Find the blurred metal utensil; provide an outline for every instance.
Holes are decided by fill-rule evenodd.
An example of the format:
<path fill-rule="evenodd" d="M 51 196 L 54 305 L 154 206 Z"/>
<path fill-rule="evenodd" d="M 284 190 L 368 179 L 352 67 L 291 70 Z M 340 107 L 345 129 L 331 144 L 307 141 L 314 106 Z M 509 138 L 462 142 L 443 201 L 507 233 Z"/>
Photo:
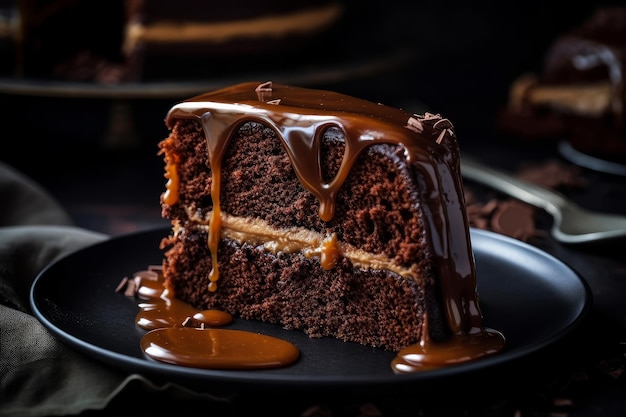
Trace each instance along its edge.
<path fill-rule="evenodd" d="M 606 242 L 626 238 L 626 216 L 590 211 L 579 206 L 560 193 L 522 180 L 502 171 L 483 165 L 468 157 L 461 156 L 461 173 L 463 177 L 490 187 L 548 212 L 554 218 L 551 233 L 555 239 L 562 243 L 569 244 L 582 244 Z"/>

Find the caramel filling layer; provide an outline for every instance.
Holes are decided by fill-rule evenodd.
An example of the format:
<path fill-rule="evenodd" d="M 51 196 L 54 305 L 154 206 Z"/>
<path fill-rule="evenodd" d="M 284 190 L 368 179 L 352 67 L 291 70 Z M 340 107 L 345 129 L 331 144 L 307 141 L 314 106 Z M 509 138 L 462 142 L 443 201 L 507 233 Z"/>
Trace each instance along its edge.
<path fill-rule="evenodd" d="M 241 244 L 245 242 L 252 245 L 261 246 L 267 251 L 273 253 L 283 252 L 290 253 L 300 252 L 307 257 L 320 257 L 322 266 L 326 269 L 331 269 L 338 257 L 346 257 L 356 268 L 390 271 L 418 283 L 421 279 L 416 265 L 407 268 L 397 264 L 390 258 L 382 254 L 371 253 L 337 240 L 335 235 L 327 235 L 304 228 L 294 228 L 282 229 L 273 227 L 261 219 L 256 219 L 237 217 L 221 212 L 221 222 L 220 237 L 229 239 Z M 188 207 L 187 211 L 190 220 L 197 224 L 196 228 L 204 231 L 208 234 L 210 226 L 210 219 L 213 213 L 209 213 L 206 218 L 199 217 L 192 208 Z M 182 231 L 182 227 L 179 222 L 174 228 L 175 235 Z"/>

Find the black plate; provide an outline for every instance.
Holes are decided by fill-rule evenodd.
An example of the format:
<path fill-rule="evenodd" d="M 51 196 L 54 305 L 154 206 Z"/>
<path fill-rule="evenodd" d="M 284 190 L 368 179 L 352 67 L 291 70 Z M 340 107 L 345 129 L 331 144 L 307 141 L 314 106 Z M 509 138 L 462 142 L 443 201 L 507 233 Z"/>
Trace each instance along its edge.
<path fill-rule="evenodd" d="M 301 360 L 289 367 L 269 370 L 241 371 L 208 370 L 171 365 L 154 361 L 145 357 L 140 349 L 140 339 L 144 332 L 133 323 L 138 309 L 136 300 L 114 291 L 123 277 L 161 261 L 162 254 L 158 247 L 159 240 L 168 233 L 167 229 L 160 229 L 117 237 L 76 252 L 50 265 L 38 275 L 31 289 L 30 300 L 35 316 L 54 334 L 62 340 L 89 355 L 127 371 L 153 375 L 172 381 L 234 384 L 241 386 L 329 387 L 406 383 L 458 375 L 503 364 L 537 351 L 560 339 L 577 325 L 591 306 L 591 294 L 587 284 L 577 273 L 556 258 L 527 244 L 492 232 L 472 229 L 472 240 L 479 277 L 479 289 L 486 326 L 501 330 L 507 339 L 505 351 L 491 357 L 443 369 L 403 375 L 394 375 L 390 365 L 394 353 L 343 342 L 330 338 L 310 339 L 301 332 L 283 330 L 279 326 L 253 321 L 235 320 L 233 327 L 277 336 L 293 342 L 301 351 Z"/>

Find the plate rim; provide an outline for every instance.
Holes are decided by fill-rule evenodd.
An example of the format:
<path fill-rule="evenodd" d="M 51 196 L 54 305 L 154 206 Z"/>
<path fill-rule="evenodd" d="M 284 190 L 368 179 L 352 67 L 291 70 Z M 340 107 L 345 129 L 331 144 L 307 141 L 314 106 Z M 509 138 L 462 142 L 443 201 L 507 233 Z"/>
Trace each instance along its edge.
<path fill-rule="evenodd" d="M 582 299 L 574 301 L 579 308 L 578 314 L 565 326 L 530 345 L 504 352 L 478 360 L 429 371 L 405 374 L 375 375 L 360 375 L 356 377 L 348 375 L 310 375 L 272 374 L 254 370 L 217 370 L 187 367 L 152 361 L 147 358 L 140 358 L 119 352 L 115 352 L 81 339 L 59 327 L 41 312 L 37 305 L 37 287 L 46 277 L 47 272 L 60 262 L 66 262 L 78 253 L 90 250 L 95 250 L 102 245 L 111 245 L 120 240 L 157 232 L 167 233 L 170 228 L 158 226 L 154 228 L 116 236 L 67 254 L 44 267 L 38 274 L 31 285 L 29 293 L 29 302 L 33 314 L 54 336 L 85 354 L 121 369 L 130 369 L 130 371 L 159 378 L 165 376 L 167 380 L 176 382 L 217 381 L 224 385 L 242 387 L 258 387 L 261 383 L 264 387 L 299 388 L 378 386 L 395 386 L 401 384 L 432 381 L 494 368 L 507 363 L 513 362 L 540 351 L 562 339 L 573 331 L 587 317 L 593 303 L 593 296 L 590 286 L 581 274 L 561 259 L 532 245 L 510 237 L 483 229 L 470 228 L 473 247 L 475 238 L 493 240 L 527 251 L 569 271 L 572 278 L 576 278 L 576 283 L 582 285 Z"/>
<path fill-rule="evenodd" d="M 626 177 L 626 164 L 618 162 L 606 160 L 575 149 L 571 142 L 566 140 L 561 140 L 558 144 L 558 150 L 561 155 L 570 162 L 581 167 L 592 170 L 597 172 L 619 176 Z"/>

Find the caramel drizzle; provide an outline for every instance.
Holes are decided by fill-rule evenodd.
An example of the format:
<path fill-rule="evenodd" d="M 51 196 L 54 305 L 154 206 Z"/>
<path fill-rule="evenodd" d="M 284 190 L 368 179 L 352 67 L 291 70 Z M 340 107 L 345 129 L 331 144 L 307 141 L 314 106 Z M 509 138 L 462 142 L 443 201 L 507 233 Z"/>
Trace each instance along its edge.
<path fill-rule="evenodd" d="M 452 333 L 456 335 L 484 333 L 476 291 L 476 275 L 469 236 L 465 233 L 468 229 L 467 217 L 463 215 L 464 198 L 458 174 L 458 153 L 451 154 L 444 144 L 445 140 L 455 140 L 451 123 L 437 114 L 411 115 L 401 110 L 331 92 L 312 90 L 268 83 L 244 83 L 195 97 L 173 107 L 166 117 L 166 124 L 170 129 L 177 118 L 195 118 L 200 120 L 206 135 L 213 179 L 212 192 L 214 207 L 210 224 L 209 243 L 213 259 L 212 285 L 216 283 L 218 274 L 216 254 L 220 231 L 219 184 L 221 159 L 229 141 L 238 127 L 249 121 L 259 122 L 272 129 L 282 141 L 291 160 L 295 172 L 304 187 L 314 194 L 320 203 L 319 214 L 324 221 L 329 221 L 334 215 L 335 197 L 360 152 L 369 146 L 382 143 L 395 144 L 404 147 L 409 164 L 419 170 L 423 202 L 427 231 L 436 262 L 436 269 L 440 279 L 447 320 Z M 323 180 L 320 157 L 320 144 L 324 131 L 330 127 L 336 127 L 344 133 L 346 149 L 338 174 L 328 183 Z M 463 231 L 454 237 L 454 230 Z M 315 161 L 310 155 L 318 155 Z"/>

